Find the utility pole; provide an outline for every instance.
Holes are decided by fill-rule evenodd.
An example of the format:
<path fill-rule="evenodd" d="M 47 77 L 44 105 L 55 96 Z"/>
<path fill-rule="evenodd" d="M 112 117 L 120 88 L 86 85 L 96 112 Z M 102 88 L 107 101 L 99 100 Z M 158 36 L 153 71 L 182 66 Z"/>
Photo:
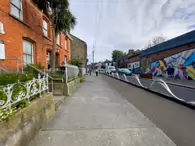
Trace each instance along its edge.
<path fill-rule="evenodd" d="M 93 57 L 93 65 L 94 63 L 94 56 L 95 58 L 94 54 L 95 56 L 95 51 L 93 49 L 92 53 Z"/>

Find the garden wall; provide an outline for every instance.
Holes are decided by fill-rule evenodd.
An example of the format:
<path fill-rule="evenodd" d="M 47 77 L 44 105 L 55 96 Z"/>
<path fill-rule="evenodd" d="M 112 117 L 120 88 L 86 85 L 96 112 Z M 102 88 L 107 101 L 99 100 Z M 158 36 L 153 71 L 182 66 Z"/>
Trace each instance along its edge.
<path fill-rule="evenodd" d="M 55 106 L 53 96 L 52 94 L 43 94 L 42 97 L 35 100 L 27 107 L 14 114 L 12 118 L 8 121 L 0 122 L 0 127 L 1 131 L 0 136 L 0 146 L 26 146 L 29 142 L 46 122 L 48 122 L 50 118 L 54 115 L 55 111 Z"/>

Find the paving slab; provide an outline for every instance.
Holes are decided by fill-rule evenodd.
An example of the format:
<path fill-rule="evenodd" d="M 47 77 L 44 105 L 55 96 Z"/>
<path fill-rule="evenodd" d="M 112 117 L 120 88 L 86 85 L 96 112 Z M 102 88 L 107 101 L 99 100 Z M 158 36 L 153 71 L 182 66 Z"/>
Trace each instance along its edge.
<path fill-rule="evenodd" d="M 105 82 L 101 76 L 97 77 L 93 76 L 91 77 L 87 76 L 86 80 L 73 96 L 66 99 L 64 103 L 60 105 L 59 110 L 53 118 L 39 133 L 36 137 L 31 143 L 30 146 L 97 146 L 176 146 L 169 138 L 146 117 L 136 108 L 124 98 L 106 82 Z M 129 96 L 134 96 L 130 94 Z"/>

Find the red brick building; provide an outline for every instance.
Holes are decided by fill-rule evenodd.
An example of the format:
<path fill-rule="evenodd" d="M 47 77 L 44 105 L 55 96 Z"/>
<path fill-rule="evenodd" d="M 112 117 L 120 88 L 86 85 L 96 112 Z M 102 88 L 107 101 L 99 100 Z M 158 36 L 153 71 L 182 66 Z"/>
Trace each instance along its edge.
<path fill-rule="evenodd" d="M 48 68 L 48 64 L 51 64 L 51 54 L 53 42 L 52 33 L 52 28 L 51 23 L 47 17 L 29 0 L 0 0 L 0 60 L 0 67 L 15 70 L 17 63 L 20 68 L 24 65 L 21 60 L 16 63 L 16 58 L 19 58 L 30 64 L 37 64 L 41 63 L 45 68 Z M 56 65 L 61 67 L 62 62 L 66 61 L 69 62 L 70 60 L 70 41 L 71 37 L 67 34 L 59 33 L 56 46 Z"/>

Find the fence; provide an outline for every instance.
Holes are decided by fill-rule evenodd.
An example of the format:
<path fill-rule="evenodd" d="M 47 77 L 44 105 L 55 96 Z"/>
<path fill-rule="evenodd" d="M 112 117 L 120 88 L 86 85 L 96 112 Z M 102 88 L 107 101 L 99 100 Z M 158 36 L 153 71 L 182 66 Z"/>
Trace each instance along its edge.
<path fill-rule="evenodd" d="M 53 87 L 54 81 L 60 82 L 64 82 L 66 83 L 78 77 L 79 75 L 79 71 L 81 71 L 80 75 L 84 76 L 82 75 L 86 74 L 86 70 L 83 68 L 80 69 L 76 66 L 68 64 L 66 64 L 57 69 L 56 70 L 55 72 L 51 72 L 51 70 L 47 70 L 38 68 L 32 65 L 28 64 L 21 59 L 19 58 L 7 59 L 12 65 L 12 67 L 6 66 L 3 61 L 0 61 L 0 71 L 4 73 L 7 72 L 12 73 L 10 72 L 25 73 L 33 74 L 33 76 L 35 76 L 39 73 L 45 76 L 47 72 L 49 74 L 48 77 L 51 83 L 51 86 L 48 86 L 52 88 L 49 90 L 53 92 Z M 13 64 L 15 64 L 14 68 L 13 65 Z M 6 69 L 8 70 L 5 70 Z"/>
<path fill-rule="evenodd" d="M 195 93 L 195 88 L 189 87 L 187 86 L 174 84 L 168 83 L 163 80 L 158 78 L 152 79 L 142 79 L 137 75 L 128 76 L 128 77 L 125 75 L 120 75 L 118 73 L 108 74 L 114 78 L 118 78 L 117 79 L 128 83 L 152 92 L 162 95 L 172 100 L 174 100 L 181 103 L 191 107 L 194 108 L 195 108 L 195 101 L 193 96 Z M 183 91 L 186 94 L 182 94 Z M 189 95 L 191 96 L 187 96 L 188 95 Z M 179 91 L 179 95 L 178 93 Z"/>
<path fill-rule="evenodd" d="M 68 82 L 78 77 L 79 73 L 79 68 L 76 66 L 67 64 L 65 65 L 66 69 L 66 82 Z"/>
<path fill-rule="evenodd" d="M 80 68 L 82 76 L 86 75 L 86 68 Z"/>
<path fill-rule="evenodd" d="M 39 73 L 37 79 L 35 78 L 26 82 L 22 82 L 18 81 L 17 83 L 5 85 L 6 86 L 0 86 L 0 120 L 7 118 L 13 111 L 14 109 L 14 105 L 15 105 L 25 100 L 26 101 L 29 103 L 30 103 L 32 97 L 34 97 L 37 95 L 41 96 L 42 92 L 43 92 L 49 89 L 48 84 L 48 75 L 46 75 L 42 77 L 41 76 Z"/>

